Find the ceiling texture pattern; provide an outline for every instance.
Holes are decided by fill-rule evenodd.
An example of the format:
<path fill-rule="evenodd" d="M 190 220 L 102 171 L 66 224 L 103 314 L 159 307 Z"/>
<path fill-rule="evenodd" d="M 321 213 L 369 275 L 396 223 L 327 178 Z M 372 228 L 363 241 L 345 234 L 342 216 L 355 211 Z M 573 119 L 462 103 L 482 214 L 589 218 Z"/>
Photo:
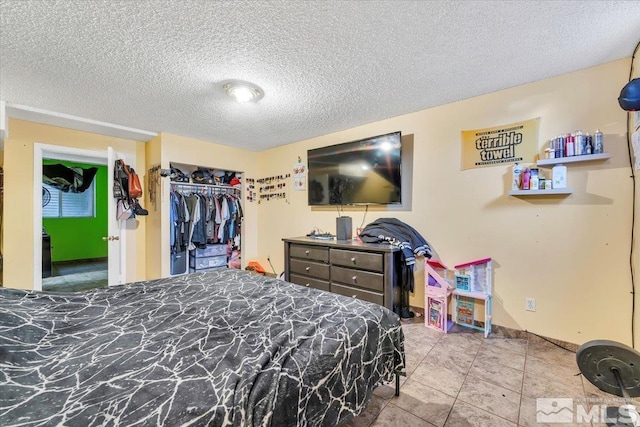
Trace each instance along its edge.
<path fill-rule="evenodd" d="M 9 104 L 22 105 L 154 132 L 162 131 L 257 151 L 456 101 L 628 57 L 640 38 L 640 1 L 350 1 L 70 0 L 58 1 L 0 0 L 0 99 Z M 236 103 L 223 92 L 222 83 L 230 79 L 248 80 L 262 88 L 266 94 L 258 103 Z"/>

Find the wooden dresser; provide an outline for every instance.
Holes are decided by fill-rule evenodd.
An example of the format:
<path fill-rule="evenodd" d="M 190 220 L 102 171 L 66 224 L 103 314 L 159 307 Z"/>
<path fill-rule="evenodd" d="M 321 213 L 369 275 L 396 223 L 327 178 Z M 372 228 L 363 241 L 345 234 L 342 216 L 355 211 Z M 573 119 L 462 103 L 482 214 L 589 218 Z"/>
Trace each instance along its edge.
<path fill-rule="evenodd" d="M 382 305 L 391 310 L 400 305 L 401 292 L 399 275 L 400 271 L 400 250 L 388 244 L 373 244 L 354 241 L 319 240 L 305 237 L 283 239 L 285 246 L 285 280 L 298 284 L 368 301 Z"/>

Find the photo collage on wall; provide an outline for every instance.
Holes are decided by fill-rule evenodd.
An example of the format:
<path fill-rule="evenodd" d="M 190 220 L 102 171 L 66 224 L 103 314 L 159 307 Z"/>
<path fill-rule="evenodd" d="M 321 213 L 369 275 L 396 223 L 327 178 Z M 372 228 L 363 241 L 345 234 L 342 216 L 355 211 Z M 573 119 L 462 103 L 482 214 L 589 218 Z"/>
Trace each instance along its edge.
<path fill-rule="evenodd" d="M 258 201 L 258 204 L 274 200 L 284 200 L 287 204 L 289 203 L 287 182 L 291 176 L 291 174 L 283 174 L 274 176 L 256 179 L 250 178 L 246 179 L 247 200 L 250 202 Z"/>

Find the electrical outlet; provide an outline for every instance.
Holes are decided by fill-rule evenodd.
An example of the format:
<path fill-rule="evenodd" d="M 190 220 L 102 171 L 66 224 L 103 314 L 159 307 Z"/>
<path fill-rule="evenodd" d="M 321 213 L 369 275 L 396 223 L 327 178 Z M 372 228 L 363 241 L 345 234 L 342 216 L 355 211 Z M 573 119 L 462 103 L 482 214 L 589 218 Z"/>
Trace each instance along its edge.
<path fill-rule="evenodd" d="M 525 301 L 525 309 L 528 311 L 536 312 L 536 302 L 535 298 L 533 298 L 527 297 Z"/>

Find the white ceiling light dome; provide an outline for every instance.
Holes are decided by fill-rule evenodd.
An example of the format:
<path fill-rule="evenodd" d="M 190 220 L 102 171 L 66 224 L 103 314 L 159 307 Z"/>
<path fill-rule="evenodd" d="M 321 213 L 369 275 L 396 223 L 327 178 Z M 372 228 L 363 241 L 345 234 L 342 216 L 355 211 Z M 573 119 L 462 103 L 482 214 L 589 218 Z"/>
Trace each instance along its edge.
<path fill-rule="evenodd" d="M 254 84 L 249 82 L 238 80 L 231 81 L 228 81 L 222 86 L 227 95 L 239 102 L 256 102 L 264 96 L 264 93 L 261 88 Z"/>

